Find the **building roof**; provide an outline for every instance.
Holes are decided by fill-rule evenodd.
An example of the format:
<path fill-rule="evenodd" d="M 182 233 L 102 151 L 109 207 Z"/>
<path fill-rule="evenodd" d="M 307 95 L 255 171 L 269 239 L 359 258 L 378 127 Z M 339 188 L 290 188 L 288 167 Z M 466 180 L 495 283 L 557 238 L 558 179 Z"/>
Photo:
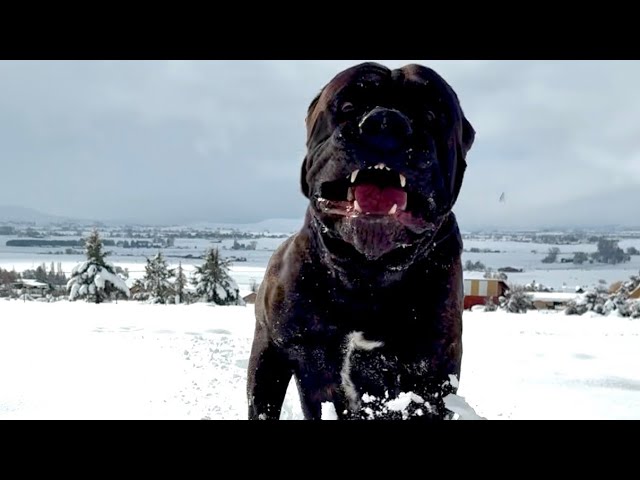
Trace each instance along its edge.
<path fill-rule="evenodd" d="M 577 293 L 565 292 L 525 292 L 529 295 L 531 295 L 533 301 L 554 302 L 565 302 L 576 299 L 582 294 Z"/>
<path fill-rule="evenodd" d="M 15 282 L 16 284 L 20 284 L 31 287 L 38 288 L 45 288 L 49 287 L 49 284 L 37 281 L 38 280 L 32 279 L 20 279 Z"/>

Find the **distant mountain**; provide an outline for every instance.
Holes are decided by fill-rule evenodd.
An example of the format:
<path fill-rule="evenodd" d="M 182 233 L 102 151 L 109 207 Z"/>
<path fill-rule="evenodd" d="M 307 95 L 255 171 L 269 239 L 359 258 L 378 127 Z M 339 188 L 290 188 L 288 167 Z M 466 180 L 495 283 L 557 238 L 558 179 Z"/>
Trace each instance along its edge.
<path fill-rule="evenodd" d="M 58 223 L 67 222 L 79 222 L 79 220 L 66 217 L 48 214 L 34 209 L 16 206 L 4 206 L 0 205 L 0 222 L 9 222 L 20 223 L 24 222 L 40 224 Z"/>
<path fill-rule="evenodd" d="M 119 225 L 140 225 L 153 226 L 152 223 L 110 219 L 102 220 L 94 220 L 74 218 L 48 214 L 35 209 L 16 206 L 0 206 L 0 222 L 23 223 L 34 223 L 38 225 L 43 225 L 59 223 L 76 223 L 82 225 L 91 225 L 97 222 L 106 225 L 114 226 Z M 241 231 L 262 232 L 266 231 L 276 234 L 289 234 L 299 230 L 303 222 L 302 218 L 293 219 L 275 218 L 251 223 L 207 222 L 188 222 L 181 224 L 167 222 L 163 225 L 167 227 L 182 226 L 191 228 L 224 229 L 236 229 Z"/>

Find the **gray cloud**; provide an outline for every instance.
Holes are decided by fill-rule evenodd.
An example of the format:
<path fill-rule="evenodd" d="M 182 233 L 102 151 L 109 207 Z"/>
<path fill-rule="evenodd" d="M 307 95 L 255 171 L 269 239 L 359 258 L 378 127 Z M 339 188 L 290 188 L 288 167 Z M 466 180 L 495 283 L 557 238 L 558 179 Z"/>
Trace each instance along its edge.
<path fill-rule="evenodd" d="M 87 218 L 169 222 L 204 220 L 250 222 L 266 218 L 302 216 L 305 206 L 298 184 L 305 139 L 304 120 L 308 103 L 328 80 L 340 70 L 360 61 L 57 61 L 25 62 L 0 61 L 0 203 L 36 208 L 54 214 Z M 417 62 L 433 67 L 456 89 L 464 110 L 477 132 L 461 196 L 455 210 L 464 228 L 493 225 L 640 223 L 633 216 L 640 190 L 640 97 L 635 93 L 640 80 L 640 62 L 629 61 L 379 61 L 391 67 Z M 507 202 L 497 201 L 504 191 Z"/>

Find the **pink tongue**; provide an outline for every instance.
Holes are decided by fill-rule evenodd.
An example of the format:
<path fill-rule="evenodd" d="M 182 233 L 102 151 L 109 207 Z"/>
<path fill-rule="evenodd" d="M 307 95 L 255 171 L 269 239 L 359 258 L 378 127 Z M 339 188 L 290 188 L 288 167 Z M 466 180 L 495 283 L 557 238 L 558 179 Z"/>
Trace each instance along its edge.
<path fill-rule="evenodd" d="M 394 204 L 397 204 L 398 209 L 405 209 L 407 198 L 406 192 L 399 188 L 395 187 L 387 187 L 381 188 L 375 185 L 369 184 L 363 184 L 355 187 L 354 192 L 355 198 L 360 208 L 364 213 L 379 214 L 387 214 Z"/>

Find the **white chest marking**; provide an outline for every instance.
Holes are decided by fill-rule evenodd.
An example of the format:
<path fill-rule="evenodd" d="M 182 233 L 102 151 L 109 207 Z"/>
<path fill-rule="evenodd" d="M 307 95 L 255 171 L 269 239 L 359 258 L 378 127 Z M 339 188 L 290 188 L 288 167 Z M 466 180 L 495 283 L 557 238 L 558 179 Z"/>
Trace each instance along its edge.
<path fill-rule="evenodd" d="M 360 402 L 359 396 L 351 379 L 351 355 L 356 350 L 363 350 L 370 351 L 376 348 L 382 347 L 384 343 L 380 341 L 372 341 L 364 339 L 363 332 L 355 331 L 350 333 L 347 337 L 343 366 L 341 371 L 342 385 L 346 396 L 352 409 L 357 409 Z"/>

